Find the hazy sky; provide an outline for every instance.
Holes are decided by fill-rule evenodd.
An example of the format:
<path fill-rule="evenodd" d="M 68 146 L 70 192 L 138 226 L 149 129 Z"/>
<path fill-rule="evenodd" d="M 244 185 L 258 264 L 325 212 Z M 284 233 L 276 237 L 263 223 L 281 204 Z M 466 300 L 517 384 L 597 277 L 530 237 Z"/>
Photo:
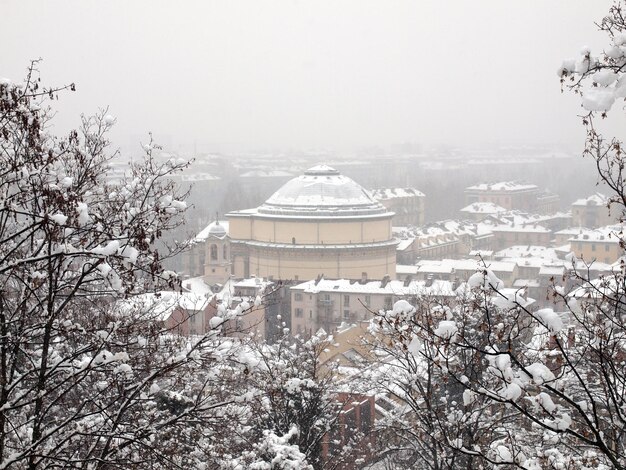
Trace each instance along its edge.
<path fill-rule="evenodd" d="M 42 1 L 0 0 L 0 76 L 20 80 L 30 59 L 42 57 L 42 80 L 48 84 L 76 83 L 78 92 L 62 97 L 57 118 L 58 130 L 77 125 L 80 113 L 90 114 L 107 105 L 118 121 L 113 137 L 116 144 L 125 147 L 151 130 L 165 144 L 192 149 L 195 141 L 199 149 L 322 148 L 342 149 L 407 142 L 464 144 L 491 143 L 581 142 L 584 135 L 578 118 L 579 102 L 572 94 L 561 94 L 556 70 L 564 58 L 576 56 L 584 44 L 599 52 L 607 42 L 594 25 L 608 11 L 610 0 L 433 1 L 298 0 L 198 1 Z M 610 122 L 615 129 L 624 129 L 623 109 L 615 105 Z"/>

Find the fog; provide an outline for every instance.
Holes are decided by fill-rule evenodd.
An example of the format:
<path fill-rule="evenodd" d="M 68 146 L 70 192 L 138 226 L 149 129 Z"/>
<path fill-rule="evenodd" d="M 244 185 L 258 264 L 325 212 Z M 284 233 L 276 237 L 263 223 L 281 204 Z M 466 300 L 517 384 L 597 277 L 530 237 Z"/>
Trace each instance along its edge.
<path fill-rule="evenodd" d="M 80 113 L 90 114 L 107 107 L 118 120 L 111 138 L 121 149 L 134 149 L 150 130 L 169 149 L 181 152 L 270 152 L 320 148 L 343 154 L 374 146 L 386 148 L 395 144 L 477 146 L 512 144 L 548 144 L 576 150 L 581 147 L 584 134 L 577 114 L 581 111 L 578 97 L 561 92 L 556 70 L 563 59 L 576 56 L 584 44 L 598 52 L 607 42 L 594 24 L 606 14 L 611 1 L 588 2 L 567 0 L 546 2 L 458 1 L 271 1 L 198 1 L 181 3 L 160 1 L 96 1 L 32 2 L 4 0 L 0 17 L 0 75 L 20 81 L 31 59 L 43 58 L 39 67 L 45 84 L 77 83 L 77 92 L 61 99 L 55 124 L 59 132 L 77 126 Z M 624 120 L 614 112 L 608 125 L 613 134 L 624 128 Z"/>

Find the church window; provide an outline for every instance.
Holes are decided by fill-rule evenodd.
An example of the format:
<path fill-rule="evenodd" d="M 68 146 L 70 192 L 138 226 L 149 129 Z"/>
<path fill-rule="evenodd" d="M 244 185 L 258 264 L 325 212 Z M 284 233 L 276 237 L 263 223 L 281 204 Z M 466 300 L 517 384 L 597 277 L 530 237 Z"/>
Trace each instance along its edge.
<path fill-rule="evenodd" d="M 213 260 L 217 260 L 218 256 L 217 244 L 212 244 L 210 247 L 210 259 Z"/>

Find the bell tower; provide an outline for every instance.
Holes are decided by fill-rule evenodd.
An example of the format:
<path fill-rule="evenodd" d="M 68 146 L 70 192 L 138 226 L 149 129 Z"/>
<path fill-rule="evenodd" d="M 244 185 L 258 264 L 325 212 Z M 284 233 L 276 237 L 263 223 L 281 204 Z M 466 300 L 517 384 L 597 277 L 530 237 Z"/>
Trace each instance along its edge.
<path fill-rule="evenodd" d="M 230 278 L 231 272 L 230 245 L 230 238 L 224 225 L 217 220 L 210 225 L 207 238 L 205 244 L 205 254 L 204 277 L 205 282 L 210 285 L 219 284 L 223 284 Z"/>

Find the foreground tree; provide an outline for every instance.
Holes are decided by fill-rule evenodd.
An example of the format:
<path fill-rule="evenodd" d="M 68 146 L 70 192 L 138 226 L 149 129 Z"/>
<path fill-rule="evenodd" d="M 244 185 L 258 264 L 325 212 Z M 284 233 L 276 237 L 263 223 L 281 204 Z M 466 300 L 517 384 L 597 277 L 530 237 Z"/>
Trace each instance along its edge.
<path fill-rule="evenodd" d="M 531 308 L 517 295 L 505 295 L 500 282 L 484 263 L 468 284 L 468 299 L 455 305 L 443 316 L 441 310 L 425 304 L 416 310 L 386 311 L 378 315 L 376 326 L 391 338 L 396 358 L 403 362 L 407 378 L 404 394 L 415 401 L 405 427 L 419 436 L 438 435 L 439 454 L 449 461 L 465 462 L 462 457 L 472 459 L 471 468 L 515 467 L 529 469 L 556 468 L 626 468 L 626 280 L 623 260 L 610 276 L 591 279 L 586 269 L 594 260 L 573 260 L 572 269 L 564 280 L 566 290 L 555 281 L 550 293 L 554 301 L 554 307 L 537 310 Z M 565 61 L 559 72 L 563 84 L 581 96 L 587 139 L 584 155 L 595 160 L 600 182 L 613 190 L 609 205 L 623 219 L 626 207 L 625 164 L 621 140 L 604 138 L 598 128 L 598 117 L 605 118 L 612 105 L 626 97 L 626 21 L 623 3 L 617 2 L 598 26 L 609 35 L 610 44 L 602 55 L 595 56 L 586 48 L 578 60 Z M 442 389 L 435 393 L 420 389 L 426 377 L 435 377 Z M 622 248 L 626 247 L 623 231 L 618 227 L 613 234 Z M 425 460 L 436 445 L 414 450 Z M 454 431 L 458 426 L 475 430 L 469 435 Z M 422 417 L 428 418 L 426 430 L 422 425 Z"/>
<path fill-rule="evenodd" d="M 64 138 L 54 138 L 45 131 L 51 116 L 45 105 L 65 89 L 42 89 L 33 64 L 23 85 L 0 80 L 0 468 L 156 468 L 189 468 L 207 465 L 206 452 L 198 452 L 198 445 L 208 449 L 215 445 L 215 429 L 224 422 L 237 419 L 236 395 L 225 393 L 219 369 L 208 367 L 229 357 L 229 349 L 216 340 L 221 320 L 213 321 L 214 331 L 189 341 L 164 332 L 158 309 L 145 309 L 131 301 L 135 294 L 177 287 L 176 274 L 163 270 L 161 262 L 178 248 L 156 248 L 160 235 L 179 224 L 186 205 L 168 176 L 185 168 L 185 163 L 171 160 L 160 164 L 153 157 L 153 146 L 147 145 L 144 160 L 131 166 L 129 175 L 114 185 L 106 180 L 110 158 L 106 133 L 115 120 L 104 113 L 83 120 L 81 128 Z"/>

